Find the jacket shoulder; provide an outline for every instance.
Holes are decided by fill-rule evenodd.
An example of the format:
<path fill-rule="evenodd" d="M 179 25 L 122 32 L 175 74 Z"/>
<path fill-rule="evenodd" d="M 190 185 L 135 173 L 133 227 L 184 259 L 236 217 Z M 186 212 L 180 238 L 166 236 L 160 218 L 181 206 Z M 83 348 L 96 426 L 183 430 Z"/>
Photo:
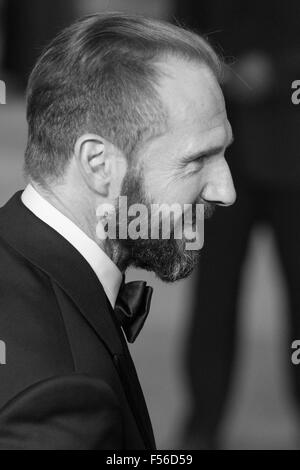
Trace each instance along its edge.
<path fill-rule="evenodd" d="M 0 339 L 6 350 L 6 363 L 0 366 L 0 407 L 8 400 L 25 388 L 38 381 L 57 375 L 67 374 L 74 371 L 73 360 L 62 316 L 53 289 L 50 278 L 7 245 L 5 241 L 0 238 Z"/>

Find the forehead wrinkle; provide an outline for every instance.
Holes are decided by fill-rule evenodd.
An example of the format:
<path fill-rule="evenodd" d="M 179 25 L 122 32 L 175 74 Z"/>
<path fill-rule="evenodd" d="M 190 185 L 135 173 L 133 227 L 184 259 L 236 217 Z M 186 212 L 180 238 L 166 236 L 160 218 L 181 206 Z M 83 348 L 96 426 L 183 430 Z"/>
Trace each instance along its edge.
<path fill-rule="evenodd" d="M 185 146 L 188 153 L 193 154 L 201 153 L 217 147 L 224 148 L 229 144 L 229 129 L 228 125 L 218 124 L 220 125 L 213 126 L 207 129 L 202 133 L 198 135 L 198 138 L 194 141 L 189 140 L 189 145 Z M 227 121 L 228 124 L 230 123 Z"/>
<path fill-rule="evenodd" d="M 231 127 L 227 117 L 226 110 L 225 110 L 215 115 L 212 120 L 204 119 L 200 121 L 195 119 L 191 119 L 183 124 L 181 123 L 176 123 L 176 126 L 170 128 L 168 134 L 170 136 L 174 135 L 174 139 L 178 135 L 179 135 L 188 142 L 198 141 L 205 142 L 210 139 L 210 135 L 213 134 L 212 139 L 216 140 L 214 136 L 215 135 L 214 130 L 216 129 L 220 129 L 217 135 L 221 132 L 225 136 L 223 141 L 225 141 L 226 136 L 231 136 Z M 221 115 L 224 117 L 220 119 Z"/>
<path fill-rule="evenodd" d="M 210 123 L 207 121 L 205 121 L 205 126 L 201 127 L 201 131 L 204 133 L 206 133 L 214 131 L 216 129 L 221 128 L 226 130 L 227 132 L 229 125 L 229 123 L 226 112 L 222 112 L 224 113 L 219 113 L 218 116 L 222 115 L 221 114 L 225 117 L 221 120 L 218 119 L 218 120 L 212 119 Z"/>
<path fill-rule="evenodd" d="M 218 144 L 218 142 L 222 140 L 222 143 L 227 144 L 227 139 L 229 142 L 231 135 L 229 129 L 231 128 L 228 120 L 226 120 L 226 121 L 221 124 L 220 124 L 207 128 L 202 135 L 202 139 L 203 137 L 208 140 L 212 140 L 212 144 L 214 145 Z"/>
<path fill-rule="evenodd" d="M 191 128 L 191 130 L 200 131 L 207 129 L 217 121 L 217 123 L 221 122 L 223 115 L 226 120 L 227 116 L 225 103 L 221 90 L 218 98 L 211 99 L 206 97 L 203 97 L 198 101 L 190 97 L 186 97 L 175 100 L 170 104 L 168 103 L 169 126 L 174 129 Z"/>

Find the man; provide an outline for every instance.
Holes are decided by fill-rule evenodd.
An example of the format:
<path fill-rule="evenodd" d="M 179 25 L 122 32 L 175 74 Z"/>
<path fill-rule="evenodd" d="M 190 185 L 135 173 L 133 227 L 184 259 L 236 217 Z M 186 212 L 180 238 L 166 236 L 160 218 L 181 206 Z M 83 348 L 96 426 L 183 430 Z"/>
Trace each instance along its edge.
<path fill-rule="evenodd" d="M 1 270 L 0 325 L 1 339 L 6 345 L 6 365 L 1 366 L 0 417 L 0 448 L 13 449 L 154 449 L 155 445 L 149 416 L 124 336 L 133 342 L 146 318 L 150 303 L 151 288 L 139 283 L 124 285 L 123 275 L 128 266 L 133 265 L 153 271 L 165 281 L 173 281 L 189 275 L 198 257 L 198 251 L 185 251 L 185 239 L 127 239 L 102 237 L 110 215 L 98 208 L 117 206 L 120 196 L 127 197 L 128 204 L 141 203 L 148 207 L 153 203 L 204 204 L 209 213 L 215 204 L 230 205 L 235 201 L 235 190 L 223 153 L 233 138 L 218 80 L 220 66 L 217 57 L 205 40 L 189 32 L 162 22 L 123 15 L 110 14 L 87 17 L 62 32 L 48 47 L 33 70 L 28 87 L 28 143 L 25 156 L 25 170 L 30 182 L 24 192 L 19 192 L 0 210 Z"/>

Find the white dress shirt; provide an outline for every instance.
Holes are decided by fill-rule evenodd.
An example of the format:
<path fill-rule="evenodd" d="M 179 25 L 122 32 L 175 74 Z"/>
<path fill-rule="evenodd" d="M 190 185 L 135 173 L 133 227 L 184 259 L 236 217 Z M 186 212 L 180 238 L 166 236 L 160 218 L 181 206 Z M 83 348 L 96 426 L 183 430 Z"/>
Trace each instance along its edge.
<path fill-rule="evenodd" d="M 103 287 L 106 294 L 113 308 L 114 308 L 116 300 L 122 281 L 122 274 L 118 268 L 103 250 L 74 223 L 57 209 L 43 197 L 42 197 L 30 183 L 23 192 L 21 197 L 23 204 L 41 220 L 51 227 L 67 240 L 85 259 L 94 271 Z"/>

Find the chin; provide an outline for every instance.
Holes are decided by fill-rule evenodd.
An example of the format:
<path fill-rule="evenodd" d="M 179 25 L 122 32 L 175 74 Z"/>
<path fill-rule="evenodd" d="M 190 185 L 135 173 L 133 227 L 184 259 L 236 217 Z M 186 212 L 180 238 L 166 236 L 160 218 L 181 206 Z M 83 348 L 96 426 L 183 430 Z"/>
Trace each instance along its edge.
<path fill-rule="evenodd" d="M 144 252 L 144 256 L 138 256 L 133 263 L 134 266 L 154 273 L 159 279 L 166 283 L 172 283 L 186 278 L 190 276 L 200 261 L 201 253 L 200 251 L 187 251 L 172 253 L 173 256 L 167 257 L 160 253 L 162 255 L 157 257 L 158 253 L 152 254 Z"/>
<path fill-rule="evenodd" d="M 185 279 L 191 275 L 195 268 L 195 264 L 191 265 L 185 266 L 180 265 L 171 267 L 171 268 L 168 272 L 156 271 L 155 273 L 159 279 L 166 283 L 172 283 Z"/>

